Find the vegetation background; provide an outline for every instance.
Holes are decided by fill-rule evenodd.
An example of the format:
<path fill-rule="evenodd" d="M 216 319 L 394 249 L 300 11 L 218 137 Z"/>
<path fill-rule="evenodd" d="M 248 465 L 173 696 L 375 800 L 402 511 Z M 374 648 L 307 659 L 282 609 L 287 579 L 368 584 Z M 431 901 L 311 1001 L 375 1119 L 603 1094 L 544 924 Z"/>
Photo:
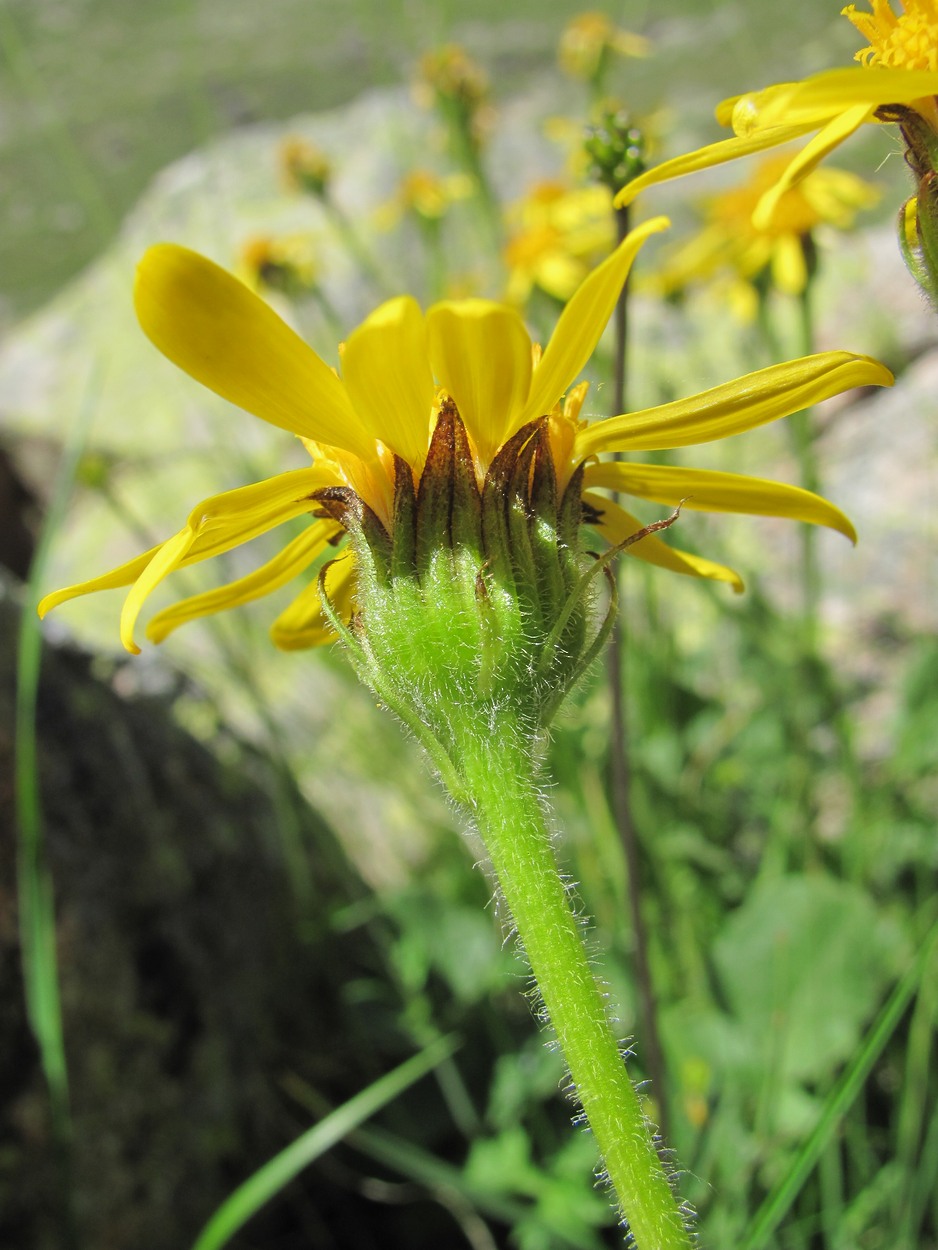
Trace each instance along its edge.
<path fill-rule="evenodd" d="M 333 155 L 344 212 L 387 284 L 425 297 L 431 278 L 419 236 L 375 225 L 401 174 L 435 149 L 434 126 L 405 89 L 422 52 L 456 39 L 487 69 L 497 110 L 487 160 L 504 201 L 563 166 L 541 125 L 549 114 L 585 118 L 585 92 L 557 75 L 555 46 L 577 4 L 400 3 L 209 0 L 126 6 L 107 0 L 0 0 L 0 306 L 5 562 L 0 904 L 0 1245 L 185 1247 L 237 1185 L 308 1128 L 412 1055 L 451 1036 L 455 1050 L 288 1185 L 229 1242 L 236 1247 L 519 1246 L 528 1250 L 619 1245 L 586 1134 L 570 1131 L 562 1068 L 534 1025 L 522 966 L 502 934 L 473 842 L 429 778 L 418 752 L 354 682 L 339 653 L 278 656 L 266 642 L 266 605 L 209 623 L 130 663 L 115 655 L 117 603 L 104 596 L 52 620 L 37 698 L 38 637 L 30 614 L 17 615 L 41 518 L 53 516 L 31 577 L 45 588 L 89 575 L 176 527 L 194 499 L 282 467 L 285 445 L 174 375 L 135 331 L 128 294 L 134 260 L 148 243 L 171 236 L 230 264 L 255 230 L 313 228 L 323 253 L 323 285 L 346 332 L 382 294 L 339 226 L 277 189 L 276 144 L 292 132 L 317 140 Z M 798 539 L 771 522 L 695 522 L 680 537 L 744 571 L 747 597 L 630 567 L 625 588 L 633 811 L 641 843 L 642 897 L 667 1083 L 648 1091 L 708 1246 L 801 1250 L 927 1250 L 938 1245 L 935 902 L 936 834 L 935 322 L 900 265 L 890 223 L 905 190 L 901 160 L 887 134 L 860 137 L 843 158 L 883 185 L 882 207 L 861 231 L 825 248 L 816 293 L 817 344 L 879 354 L 899 375 L 895 392 L 820 413 L 817 446 L 825 489 L 858 523 L 860 549 L 822 535 L 823 597 L 819 645 L 809 644 L 797 603 Z M 712 106 L 727 94 L 850 61 L 857 39 L 833 4 L 605 5 L 609 18 L 654 39 L 655 57 L 618 64 L 611 83 L 639 115 L 663 109 L 661 156 L 718 136 Z M 546 773 L 558 821 L 558 850 L 578 888 L 638 1080 L 647 1076 L 650 1040 L 641 1035 L 624 854 L 609 810 L 609 674 L 599 666 L 556 729 Z M 632 323 L 633 405 L 710 385 L 767 362 L 759 335 L 703 296 L 675 310 L 638 296 Z M 713 464 L 795 480 L 793 453 L 782 429 L 719 452 Z M 470 215 L 447 238 L 448 271 L 497 287 L 498 266 Z M 336 339 L 320 307 L 293 310 L 318 350 L 331 354 Z M 700 188 L 677 186 L 654 197 L 682 229 Z M 801 351 L 783 300 L 772 308 L 785 354 Z"/>

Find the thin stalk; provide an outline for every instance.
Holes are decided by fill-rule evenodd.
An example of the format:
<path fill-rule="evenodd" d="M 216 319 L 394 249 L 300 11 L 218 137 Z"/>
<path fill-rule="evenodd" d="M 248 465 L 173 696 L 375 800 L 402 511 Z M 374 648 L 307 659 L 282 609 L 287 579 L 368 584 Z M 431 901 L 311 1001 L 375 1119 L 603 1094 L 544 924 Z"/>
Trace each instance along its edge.
<path fill-rule="evenodd" d="M 820 579 L 817 555 L 817 536 L 814 525 L 802 525 L 801 530 L 801 556 L 800 565 L 803 639 L 806 654 L 813 657 L 817 652 L 817 634 L 820 593 Z M 815 448 L 815 432 L 811 408 L 790 415 L 786 423 L 792 448 L 799 467 L 799 486 L 817 493 L 821 490 L 821 475 Z M 814 328 L 811 298 L 812 283 L 810 279 L 798 299 L 798 329 L 796 355 L 807 356 L 814 353 Z M 775 361 L 786 357 L 787 353 L 773 323 L 767 291 L 762 291 L 759 302 L 759 329 L 770 358 Z"/>
<path fill-rule="evenodd" d="M 342 341 L 347 333 L 347 328 L 336 308 L 323 289 L 317 284 L 309 295 L 311 299 L 321 313 L 330 335 L 338 341 Z"/>
<path fill-rule="evenodd" d="M 319 198 L 323 208 L 348 251 L 382 299 L 390 298 L 394 293 L 393 285 L 380 268 L 349 217 L 342 208 L 330 194 L 326 193 Z"/>
<path fill-rule="evenodd" d="M 611 705 L 610 799 L 613 817 L 621 839 L 626 862 L 628 909 L 634 945 L 633 959 L 638 1001 L 639 1025 L 647 1068 L 655 1095 L 660 1134 L 667 1141 L 669 1126 L 666 1068 L 657 1022 L 657 1005 L 648 953 L 648 936 L 642 909 L 641 860 L 637 833 L 631 807 L 631 758 L 626 694 L 628 685 L 627 648 L 623 645 L 624 595 L 623 578 L 619 576 L 620 607 L 612 627 L 608 653 L 608 665 Z M 626 411 L 629 285 L 625 282 L 614 312 L 614 370 L 612 400 L 614 416 Z M 615 210 L 617 242 L 621 243 L 630 230 L 629 208 Z"/>
<path fill-rule="evenodd" d="M 444 106 L 440 108 L 449 131 L 451 149 L 455 161 L 473 181 L 476 193 L 473 199 L 480 212 L 482 223 L 496 256 L 500 256 L 503 248 L 503 232 L 502 215 L 498 198 L 486 173 L 479 144 L 472 132 L 472 120 L 464 114 L 458 106 Z"/>
<path fill-rule="evenodd" d="M 520 728 L 507 713 L 494 718 L 487 734 L 473 733 L 471 728 L 461 736 L 459 756 L 470 809 L 476 820 L 502 894 L 531 967 L 545 1009 L 566 1062 L 636 1250 L 690 1250 L 691 1236 L 658 1154 L 652 1130 L 629 1076 L 607 1011 L 606 994 L 594 976 L 582 937 L 581 924 L 557 865 L 536 784 L 537 768 Z"/>
<path fill-rule="evenodd" d="M 428 298 L 430 302 L 442 300 L 446 292 L 446 257 L 442 235 L 442 220 L 438 217 L 429 218 L 415 213 L 418 228 L 425 247 L 427 266 L 427 286 Z"/>
<path fill-rule="evenodd" d="M 801 525 L 801 549 L 802 607 L 806 649 L 810 655 L 816 653 L 820 594 L 821 588 L 817 549 L 817 531 L 813 525 Z M 791 415 L 789 426 L 800 471 L 800 486 L 817 494 L 822 484 L 815 446 L 816 435 L 811 408 Z M 799 298 L 799 355 L 811 355 L 814 349 L 814 332 L 811 299 L 811 285 L 810 280 Z"/>

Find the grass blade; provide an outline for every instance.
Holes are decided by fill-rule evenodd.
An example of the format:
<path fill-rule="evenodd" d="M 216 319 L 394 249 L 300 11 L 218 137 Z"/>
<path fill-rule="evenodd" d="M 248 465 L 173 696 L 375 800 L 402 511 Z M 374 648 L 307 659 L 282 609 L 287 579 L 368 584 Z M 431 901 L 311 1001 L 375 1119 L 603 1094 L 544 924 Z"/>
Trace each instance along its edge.
<path fill-rule="evenodd" d="M 425 1189 L 430 1197 L 442 1202 L 446 1196 L 457 1196 L 461 1202 L 480 1214 L 511 1226 L 518 1225 L 524 1220 L 531 1226 L 539 1228 L 545 1242 L 572 1250 L 603 1250 L 600 1235 L 592 1233 L 581 1238 L 570 1237 L 565 1231 L 540 1220 L 533 1214 L 530 1202 L 506 1193 L 487 1189 L 469 1180 L 462 1169 L 440 1158 L 405 1138 L 373 1126 L 365 1126 L 347 1133 L 346 1142 L 362 1153 Z M 284 1081 L 284 1089 L 310 1112 L 319 1110 L 323 1102 L 320 1096 L 299 1078 L 292 1075 Z"/>
<path fill-rule="evenodd" d="M 309 1129 L 251 1176 L 225 1200 L 208 1222 L 193 1245 L 193 1250 L 219 1250 L 259 1209 L 273 1198 L 303 1169 L 431 1070 L 457 1048 L 453 1038 L 438 1038 L 418 1053 L 361 1091 Z"/>
<path fill-rule="evenodd" d="M 49 1092 L 53 1133 L 62 1172 L 62 1195 L 65 1223 L 72 1226 L 68 1164 L 71 1136 L 68 1078 L 59 990 L 53 884 L 45 852 L 37 758 L 36 713 L 42 642 L 41 626 L 35 610 L 47 566 L 51 544 L 62 523 L 101 387 L 100 375 L 95 370 L 66 443 L 25 590 L 18 636 L 15 718 L 15 794 L 19 927 L 27 1015 L 40 1052 L 40 1062 Z"/>
<path fill-rule="evenodd" d="M 831 1091 L 816 1126 L 785 1174 L 760 1207 L 737 1250 L 763 1250 L 769 1238 L 790 1208 L 843 1117 L 857 1096 L 915 994 L 938 941 L 938 924 L 934 924 L 922 946 L 915 961 L 895 987 L 854 1058 Z"/>

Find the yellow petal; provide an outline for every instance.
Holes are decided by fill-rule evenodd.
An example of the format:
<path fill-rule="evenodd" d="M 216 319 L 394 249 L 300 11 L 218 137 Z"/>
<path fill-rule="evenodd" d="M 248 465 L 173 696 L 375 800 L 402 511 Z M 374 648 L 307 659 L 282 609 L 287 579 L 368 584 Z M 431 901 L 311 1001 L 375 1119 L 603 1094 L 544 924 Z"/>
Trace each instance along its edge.
<path fill-rule="evenodd" d="M 760 130 L 754 133 L 726 139 L 672 159 L 652 168 L 629 183 L 616 196 L 615 207 L 622 207 L 633 202 L 639 193 L 652 185 L 756 153 L 800 137 L 815 127 L 811 124 L 799 126 L 780 126 L 770 130 Z"/>
<path fill-rule="evenodd" d="M 615 198 L 618 207 L 631 203 L 640 192 L 651 185 L 789 142 L 817 128 L 833 126 L 820 145 L 826 152 L 839 143 L 883 105 L 906 104 L 938 95 L 938 73 L 930 71 L 856 67 L 827 71 L 799 82 L 776 84 L 761 91 L 727 99 L 717 107 L 717 119 L 723 125 L 733 124 L 737 136 L 679 156 L 650 170 L 627 185 Z"/>
<path fill-rule="evenodd" d="M 430 417 L 435 391 L 429 364 L 426 328 L 422 312 L 413 297 L 399 297 L 385 303 L 369 316 L 348 338 L 342 358 L 342 372 L 347 391 L 359 417 L 373 439 L 381 441 L 419 471 L 424 463 L 428 446 Z"/>
<path fill-rule="evenodd" d="M 219 554 L 245 542 L 288 520 L 317 510 L 318 504 L 311 498 L 314 492 L 324 487 L 337 484 L 335 471 L 326 466 L 315 465 L 310 468 L 287 472 L 268 479 L 213 496 L 197 505 L 190 512 L 187 523 L 196 533 L 197 539 L 185 563 L 190 564 Z"/>
<path fill-rule="evenodd" d="M 181 564 L 195 539 L 195 534 L 187 527 L 165 542 L 136 581 L 124 602 L 120 620 L 120 637 L 125 650 L 138 655 L 140 650 L 133 638 L 136 621 L 145 600 L 160 582 Z"/>
<path fill-rule="evenodd" d="M 171 243 L 150 247 L 138 267 L 134 301 L 141 327 L 163 354 L 206 387 L 271 424 L 291 432 L 350 451 L 366 459 L 374 455 L 374 446 L 334 372 L 257 296 L 233 276 L 200 255 Z"/>
<path fill-rule="evenodd" d="M 845 111 L 832 119 L 804 148 L 790 163 L 777 183 L 762 196 L 753 214 L 752 221 L 756 229 L 763 230 L 768 228 L 780 199 L 789 190 L 813 171 L 824 157 L 847 138 L 873 115 L 870 106 L 862 104 Z"/>
<path fill-rule="evenodd" d="M 273 592 L 305 570 L 325 548 L 329 540 L 340 531 L 331 521 L 320 521 L 313 524 L 290 542 L 277 555 L 253 572 L 224 586 L 186 598 L 155 615 L 148 624 L 146 632 L 149 641 L 159 643 L 182 624 L 255 600 Z"/>
<path fill-rule="evenodd" d="M 187 566 L 223 553 L 296 516 L 312 512 L 317 506 L 311 498 L 313 492 L 325 486 L 336 484 L 335 473 L 327 468 L 314 465 L 211 497 L 198 504 L 190 513 L 185 528 L 172 538 L 104 575 L 68 587 L 45 596 L 39 606 L 41 616 L 66 600 L 99 591 L 134 584 L 135 618 L 145 597 L 173 568 Z M 175 554 L 167 561 L 167 547 Z M 139 587 L 147 587 L 142 599 Z"/>
<path fill-rule="evenodd" d="M 799 295 L 805 290 L 808 280 L 808 272 L 803 243 L 801 237 L 793 234 L 783 234 L 777 240 L 771 250 L 771 269 L 773 285 L 779 290 L 791 295 Z"/>
<path fill-rule="evenodd" d="M 906 104 L 938 94 L 938 73 L 927 70 L 911 70 L 855 66 L 826 71 L 798 82 L 773 86 L 747 97 L 755 124 L 761 129 L 784 125 L 814 129 L 825 124 L 836 115 L 858 107 L 865 107 L 871 111 L 883 105 Z"/>
<path fill-rule="evenodd" d="M 41 620 L 50 611 L 64 602 L 88 594 L 103 590 L 119 588 L 132 584 L 144 571 L 163 546 L 162 543 L 103 575 L 51 592 L 43 597 L 38 606 L 38 614 Z"/>
<path fill-rule="evenodd" d="M 314 579 L 280 615 L 271 626 L 270 635 L 275 645 L 282 650 L 304 649 L 324 644 L 336 640 L 336 634 L 323 612 L 318 587 L 318 579 Z M 354 559 L 350 551 L 329 565 L 326 571 L 326 588 L 330 599 L 343 619 L 349 621 L 354 605 Z"/>
<path fill-rule="evenodd" d="M 850 520 L 835 506 L 820 496 L 796 486 L 748 476 L 716 471 L 618 461 L 588 464 L 583 481 L 587 488 L 603 487 L 674 507 L 683 502 L 686 509 L 781 517 L 829 527 L 843 534 L 855 543 L 856 533 Z"/>
<path fill-rule="evenodd" d="M 643 244 L 651 235 L 667 229 L 670 223 L 666 217 L 656 217 L 644 223 L 630 233 L 609 257 L 585 278 L 564 308 L 534 374 L 529 395 L 515 427 L 548 413 L 584 367 L 596 347 L 611 316 L 634 259 Z"/>
<path fill-rule="evenodd" d="M 702 557 L 671 547 L 654 535 L 650 535 L 626 549 L 624 554 L 677 573 L 730 583 L 738 594 L 744 590 L 743 580 L 733 569 Z M 620 543 L 642 528 L 642 522 L 620 506 L 603 496 L 586 492 L 583 500 L 602 514 L 600 520 L 595 526 L 613 545 Z"/>
<path fill-rule="evenodd" d="M 840 351 L 822 353 L 773 366 L 688 398 L 640 412 L 597 421 L 576 434 L 575 456 L 580 459 L 604 451 L 662 450 L 718 440 L 756 427 L 788 415 L 853 387 L 872 385 L 892 386 L 893 376 L 883 365 L 868 357 Z"/>
<path fill-rule="evenodd" d="M 485 299 L 439 302 L 428 310 L 427 319 L 431 364 L 438 381 L 451 395 L 484 463 L 490 462 L 499 447 L 522 423 L 516 419 L 529 393 L 532 365 L 531 342 L 519 314 L 514 310 Z"/>

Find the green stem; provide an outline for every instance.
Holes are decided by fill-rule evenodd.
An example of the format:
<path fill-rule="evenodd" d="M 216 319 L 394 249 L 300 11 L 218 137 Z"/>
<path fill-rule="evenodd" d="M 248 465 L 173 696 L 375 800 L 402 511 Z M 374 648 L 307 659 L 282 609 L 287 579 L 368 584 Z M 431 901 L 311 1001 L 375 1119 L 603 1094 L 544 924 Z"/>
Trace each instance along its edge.
<path fill-rule="evenodd" d="M 642 907 L 641 858 L 640 842 L 632 807 L 632 753 L 628 712 L 629 658 L 624 636 L 625 622 L 629 617 L 624 605 L 626 572 L 624 560 L 613 575 L 617 577 L 621 605 L 612 628 L 608 657 L 610 700 L 610 800 L 614 818 L 619 830 L 627 867 L 627 898 L 633 945 L 633 959 L 641 1034 L 647 1068 L 658 1109 L 657 1117 L 660 1135 L 666 1142 L 669 1138 L 669 1101 L 664 1052 L 659 1033 L 657 1002 L 649 955 L 649 939 Z M 614 368 L 612 398 L 612 415 L 627 412 L 629 282 L 627 278 L 618 299 L 614 316 Z M 615 209 L 617 243 L 621 243 L 630 231 L 630 208 Z M 620 492 L 613 492 L 614 501 L 624 503 Z M 615 459 L 624 459 L 622 453 L 616 453 Z"/>
<path fill-rule="evenodd" d="M 536 782 L 537 767 L 521 729 L 507 713 L 501 714 L 486 734 L 470 731 L 460 735 L 459 760 L 473 814 L 574 1083 L 636 1250 L 690 1250 L 691 1240 L 683 1215 L 657 1152 L 652 1131 L 627 1072 L 607 1011 L 605 992 L 595 978 L 582 938 L 582 927 L 556 863 Z"/>
<path fill-rule="evenodd" d="M 820 591 L 820 579 L 817 548 L 817 535 L 814 525 L 801 525 L 802 554 L 802 588 L 805 641 L 809 653 L 816 652 Z M 811 409 L 805 409 L 789 418 L 794 446 L 800 469 L 800 486 L 816 493 L 821 489 L 820 471 L 815 446 L 815 432 Z M 800 326 L 800 355 L 809 355 L 814 349 L 814 335 L 811 302 L 811 285 L 810 280 L 799 300 Z"/>
<path fill-rule="evenodd" d="M 320 197 L 323 208 L 344 245 L 382 299 L 390 298 L 394 293 L 394 287 L 379 267 L 371 252 L 362 240 L 355 226 L 343 209 L 328 193 Z"/>
<path fill-rule="evenodd" d="M 427 290 L 429 302 L 442 301 L 446 292 L 446 257 L 442 236 L 442 220 L 438 217 L 429 218 L 415 213 L 416 222 L 426 249 L 427 269 Z"/>

